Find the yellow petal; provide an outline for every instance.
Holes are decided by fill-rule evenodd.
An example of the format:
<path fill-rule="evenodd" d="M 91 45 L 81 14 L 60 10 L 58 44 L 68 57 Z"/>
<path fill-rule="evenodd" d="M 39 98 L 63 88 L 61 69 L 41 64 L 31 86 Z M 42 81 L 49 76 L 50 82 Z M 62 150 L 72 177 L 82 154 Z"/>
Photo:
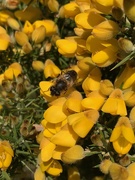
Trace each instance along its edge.
<path fill-rule="evenodd" d="M 34 180 L 40 180 L 38 179 L 43 180 L 45 180 L 46 179 L 44 171 L 43 173 L 40 167 L 38 167 L 35 172 L 34 175 Z"/>
<path fill-rule="evenodd" d="M 122 133 L 125 139 L 128 141 L 133 144 L 135 143 L 135 136 L 132 128 L 127 127 L 123 125 L 122 128 Z"/>
<path fill-rule="evenodd" d="M 69 147 L 57 146 L 53 152 L 52 157 L 54 159 L 61 160 L 61 154 L 67 150 L 68 148 Z"/>
<path fill-rule="evenodd" d="M 114 89 L 113 83 L 109 80 L 107 79 L 103 80 L 100 82 L 100 91 L 103 95 L 108 96 L 109 96 Z"/>
<path fill-rule="evenodd" d="M 72 125 L 73 130 L 77 133 L 75 134 L 79 134 L 77 135 L 83 138 L 86 136 L 94 125 L 94 123 L 84 116 L 83 118 L 78 119 L 78 121 Z"/>
<path fill-rule="evenodd" d="M 48 138 L 52 137 L 54 134 L 47 129 L 46 128 L 43 132 L 43 135 Z"/>
<path fill-rule="evenodd" d="M 108 40 L 114 37 L 119 32 L 119 28 L 118 24 L 111 20 L 106 20 L 108 21 L 104 21 L 99 24 L 93 28 L 92 35 L 101 40 Z"/>
<path fill-rule="evenodd" d="M 0 28 L 0 34 L 6 34 L 7 32 L 1 25 Z"/>
<path fill-rule="evenodd" d="M 130 91 L 125 91 L 123 95 L 123 98 L 125 102 L 128 107 L 134 107 L 135 105 L 135 92 L 131 90 L 132 91 L 128 90 Z"/>
<path fill-rule="evenodd" d="M 57 145 L 67 147 L 71 147 L 75 145 L 78 138 L 78 136 L 73 130 L 70 126 L 67 125 L 63 127 L 63 129 L 56 134 L 51 138 L 51 142 L 52 142 Z M 67 127 L 67 129 L 64 128 Z"/>
<path fill-rule="evenodd" d="M 124 7 L 124 11 L 126 15 L 131 21 L 135 22 L 135 4 L 134 0 L 125 0 L 123 1 L 124 5 L 123 3 Z"/>
<path fill-rule="evenodd" d="M 3 166 L 3 163 L 0 159 L 0 168 L 4 167 Z"/>
<path fill-rule="evenodd" d="M 49 144 L 48 142 L 48 145 L 42 148 L 41 151 L 41 160 L 44 162 L 48 161 L 52 158 L 52 154 L 56 146 L 56 145 L 50 142 Z"/>
<path fill-rule="evenodd" d="M 51 20 L 45 19 L 47 20 L 38 20 L 33 23 L 33 27 L 36 28 L 40 27 L 42 25 L 45 27 L 46 31 L 46 36 L 51 36 L 57 33 L 58 29 L 58 28 L 55 22 Z"/>
<path fill-rule="evenodd" d="M 92 28 L 92 29 L 96 26 L 100 24 L 100 23 L 105 21 L 105 18 L 94 10 L 95 9 L 91 9 L 89 12 L 88 19 L 87 20 L 89 24 Z"/>
<path fill-rule="evenodd" d="M 3 163 L 4 168 L 5 167 L 9 167 L 9 165 L 10 165 L 12 160 L 12 156 L 10 154 L 6 153 L 5 154 L 6 158 Z"/>
<path fill-rule="evenodd" d="M 112 1 L 114 0 L 105 0 L 107 1 L 101 0 L 97 0 L 95 1 L 104 6 L 112 6 L 114 2 Z"/>
<path fill-rule="evenodd" d="M 76 145 L 70 148 L 62 154 L 61 158 L 63 162 L 70 164 L 70 163 L 74 163 L 78 160 L 80 160 L 84 158 L 84 152 L 83 148 L 79 145 Z"/>
<path fill-rule="evenodd" d="M 128 172 L 134 176 L 135 176 L 135 170 L 134 172 L 135 166 L 135 162 L 131 163 L 127 168 Z"/>
<path fill-rule="evenodd" d="M 6 9 L 2 10 L 1 8 L 0 15 L 0 23 L 6 23 L 7 19 L 10 17 L 14 17 L 14 16 L 13 12 L 10 11 Z"/>
<path fill-rule="evenodd" d="M 58 106 L 63 106 L 67 99 L 65 98 L 67 97 L 60 97 L 58 98 L 53 101 L 49 103 L 49 106 L 55 105 Z"/>
<path fill-rule="evenodd" d="M 58 162 L 60 161 L 54 160 L 53 161 L 49 167 L 49 168 L 45 171 L 51 175 L 55 176 L 59 176 L 60 174 L 61 172 L 62 174 L 62 167 L 60 163 Z"/>
<path fill-rule="evenodd" d="M 10 41 L 10 36 L 9 38 L 8 34 L 3 33 L 1 34 L 0 35 L 0 52 L 2 50 L 6 50 L 8 48 Z"/>
<path fill-rule="evenodd" d="M 41 162 L 43 161 L 39 162 L 39 164 L 42 172 L 43 171 L 44 172 L 45 171 L 50 167 L 53 162 L 53 159 L 50 159 L 50 160 L 46 162 Z"/>
<path fill-rule="evenodd" d="M 51 123 L 54 123 L 55 124 L 60 122 L 66 119 L 67 116 L 65 115 L 63 111 L 63 107 L 61 106 L 56 106 L 54 105 L 50 107 L 45 111 L 44 116 L 44 117 L 46 120 L 47 121 Z"/>
<path fill-rule="evenodd" d="M 121 114 L 119 115 L 123 116 L 127 115 L 127 111 L 126 106 L 124 100 L 120 99 L 116 100 L 118 101 L 118 105 L 117 114 Z"/>
<path fill-rule="evenodd" d="M 34 29 L 32 25 L 29 21 L 26 20 L 23 28 L 23 32 L 29 36 L 30 36 Z"/>
<path fill-rule="evenodd" d="M 76 2 L 72 2 L 71 0 L 71 2 L 66 4 L 66 5 L 63 6 L 64 12 L 64 14 L 66 18 L 70 17 L 74 17 L 78 14 L 80 13 L 80 9 L 78 5 L 77 6 Z"/>
<path fill-rule="evenodd" d="M 91 35 L 87 38 L 86 43 L 86 47 L 89 51 L 93 53 L 103 50 L 105 47 L 101 44 L 101 40 L 100 40 L 92 35 Z"/>
<path fill-rule="evenodd" d="M 105 100 L 105 97 L 102 95 L 97 91 L 92 91 L 94 92 L 89 93 L 87 98 L 84 98 L 81 103 L 83 108 L 86 109 L 92 109 L 90 108 L 97 110 L 99 110 L 103 104 Z"/>
<path fill-rule="evenodd" d="M 89 13 L 87 12 L 81 12 L 83 13 L 79 13 L 79 14 L 75 16 L 75 21 L 77 25 L 77 27 L 82 28 L 88 29 L 92 29 L 91 25 L 88 23 L 88 21 Z"/>
<path fill-rule="evenodd" d="M 117 140 L 113 142 L 113 146 L 116 152 L 120 154 L 120 155 L 127 154 L 131 148 L 132 146 L 131 142 L 130 144 L 129 141 L 127 141 L 124 137 L 120 136 Z"/>
<path fill-rule="evenodd" d="M 45 27 L 43 25 L 35 29 L 32 33 L 32 37 L 31 37 L 33 42 L 37 44 L 41 43 L 41 41 L 42 43 L 45 38 L 46 32 L 46 31 Z"/>
<path fill-rule="evenodd" d="M 89 72 L 94 68 L 94 64 L 91 59 L 91 57 L 86 57 L 82 59 L 77 62 L 77 66 L 82 70 L 88 72 Z"/>
<path fill-rule="evenodd" d="M 135 121 L 135 105 L 131 110 L 129 115 L 129 119 Z"/>
<path fill-rule="evenodd" d="M 104 49 L 94 54 L 92 54 L 92 61 L 97 64 L 99 64 L 99 65 L 107 62 L 108 61 L 112 64 L 117 59 L 117 55 L 116 52 L 112 51 L 112 48 L 110 47 L 106 48 L 104 48 Z"/>
<path fill-rule="evenodd" d="M 87 110 L 89 111 L 85 111 L 82 113 L 78 113 L 71 115 L 68 116 L 68 121 L 70 125 L 72 125 L 73 130 L 77 133 L 75 134 L 79 134 L 77 135 L 83 138 L 86 136 L 91 129 L 98 119 L 99 116 L 98 111 L 92 110 Z"/>
<path fill-rule="evenodd" d="M 126 168 L 116 163 L 112 163 L 110 166 L 109 171 L 110 175 L 113 180 L 127 180 L 127 179 L 129 175 Z"/>
<path fill-rule="evenodd" d="M 41 81 L 39 84 L 39 85 L 41 89 L 41 94 L 44 95 L 44 94 L 50 97 L 51 97 L 50 88 L 53 84 L 52 82 L 46 81 Z"/>
<path fill-rule="evenodd" d="M 93 91 L 99 90 L 101 78 L 101 72 L 99 68 L 97 67 L 96 67 L 93 69 L 92 70 L 89 74 L 87 78 L 86 78 L 82 84 L 82 88 L 85 89 L 83 90 L 87 92 L 88 90 L 88 92 Z"/>
<path fill-rule="evenodd" d="M 60 54 L 70 56 L 71 54 L 71 56 L 76 52 L 77 48 L 77 43 L 74 41 L 69 40 L 65 39 L 60 39 L 56 41 L 56 45 L 58 48 L 58 50 Z"/>
<path fill-rule="evenodd" d="M 119 137 L 122 131 L 121 127 L 115 127 L 112 132 L 110 139 L 110 142 L 116 141 Z"/>
<path fill-rule="evenodd" d="M 51 59 L 48 59 L 45 61 L 44 74 L 47 79 L 48 77 L 55 78 L 59 75 L 61 74 L 61 69 L 60 71 L 59 67 L 57 67 Z"/>
<path fill-rule="evenodd" d="M 81 100 L 73 98 L 69 98 L 65 103 L 64 105 L 66 109 L 67 108 L 69 111 L 74 112 L 80 112 L 81 110 Z"/>
<path fill-rule="evenodd" d="M 104 104 L 101 109 L 103 112 L 113 114 L 117 114 L 117 110 L 118 106 L 116 99 L 110 98 L 108 98 Z"/>

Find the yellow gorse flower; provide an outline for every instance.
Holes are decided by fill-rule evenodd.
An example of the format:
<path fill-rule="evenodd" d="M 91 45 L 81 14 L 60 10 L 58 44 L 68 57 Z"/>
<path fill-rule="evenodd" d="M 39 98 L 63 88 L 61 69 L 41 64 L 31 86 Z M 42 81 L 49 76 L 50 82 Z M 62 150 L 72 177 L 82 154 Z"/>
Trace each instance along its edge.
<path fill-rule="evenodd" d="M 106 101 L 102 107 L 102 109 L 101 110 L 106 113 L 109 113 L 113 115 L 117 115 L 126 116 L 127 114 L 126 106 L 123 98 L 123 92 L 119 89 L 114 89 L 107 100 Z"/>
<path fill-rule="evenodd" d="M 127 154 L 131 148 L 133 146 L 131 145 L 135 143 L 135 136 L 129 120 L 127 117 L 120 117 L 118 120 L 118 121 L 115 127 L 112 132 L 110 139 L 110 143 L 111 141 L 116 152 L 120 155 Z"/>
<path fill-rule="evenodd" d="M 6 79 L 13 80 L 13 78 L 18 76 L 18 75 L 22 73 L 22 68 L 20 64 L 16 62 L 17 63 L 12 63 L 4 73 L 4 78 Z"/>
<path fill-rule="evenodd" d="M 0 169 L 4 170 L 8 168 L 10 165 L 12 161 L 12 156 L 13 158 L 14 154 L 9 142 L 7 141 L 0 141 Z"/>
<path fill-rule="evenodd" d="M 77 50 L 77 43 L 75 41 L 67 39 L 60 39 L 56 41 L 56 45 L 58 48 L 59 53 L 67 57 L 74 57 L 75 54 Z"/>

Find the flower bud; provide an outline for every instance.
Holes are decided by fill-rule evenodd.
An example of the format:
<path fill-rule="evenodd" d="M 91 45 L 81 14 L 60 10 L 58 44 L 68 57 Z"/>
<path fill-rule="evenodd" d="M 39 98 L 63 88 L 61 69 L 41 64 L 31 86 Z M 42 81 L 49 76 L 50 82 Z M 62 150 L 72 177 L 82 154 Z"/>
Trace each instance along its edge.
<path fill-rule="evenodd" d="M 5 92 L 10 92 L 12 89 L 13 88 L 11 82 L 8 80 L 3 80 L 2 82 L 2 86 L 3 90 L 7 91 Z"/>
<path fill-rule="evenodd" d="M 28 128 L 23 126 L 21 126 L 20 131 L 21 135 L 25 137 L 28 135 Z"/>
<path fill-rule="evenodd" d="M 22 46 L 22 50 L 23 50 L 25 54 L 29 54 L 32 50 L 32 47 L 30 43 L 28 42 L 27 42 Z"/>
<path fill-rule="evenodd" d="M 124 165 L 124 167 L 129 165 L 131 161 L 129 157 L 126 155 L 124 156 L 122 156 L 119 161 L 119 162 L 123 167 Z"/>
<path fill-rule="evenodd" d="M 28 21 L 26 21 L 23 28 L 23 32 L 29 36 L 27 37 L 31 36 L 31 34 L 33 31 L 34 30 L 32 24 Z"/>
<path fill-rule="evenodd" d="M 24 91 L 24 87 L 22 83 L 20 83 L 16 85 L 16 89 L 15 89 L 18 94 L 22 94 Z"/>
<path fill-rule="evenodd" d="M 36 60 L 32 62 L 32 66 L 34 70 L 39 71 L 39 72 L 44 70 L 44 63 L 40 61 Z"/>
<path fill-rule="evenodd" d="M 16 19 L 10 17 L 7 19 L 7 23 L 12 29 L 16 30 L 19 30 L 20 29 L 20 25 Z"/>
<path fill-rule="evenodd" d="M 100 165 L 100 169 L 102 173 L 107 174 L 109 173 L 109 169 L 112 163 L 109 159 L 106 159 L 102 161 Z"/>
<path fill-rule="evenodd" d="M 135 1 L 133 0 L 125 0 L 123 1 L 124 9 L 126 15 L 129 19 L 130 20 L 134 22 L 135 22 Z"/>
<path fill-rule="evenodd" d="M 93 134 L 91 137 L 91 139 L 92 143 L 98 146 L 103 146 L 103 143 L 101 139 L 101 136 L 96 134 Z"/>
<path fill-rule="evenodd" d="M 116 20 L 120 20 L 122 17 L 123 16 L 123 12 L 121 8 L 117 7 L 113 7 L 112 10 L 112 15 Z"/>
<path fill-rule="evenodd" d="M 39 27 L 34 30 L 32 34 L 32 41 L 37 44 L 41 43 L 45 38 L 46 32 L 46 30 L 44 26 L 43 25 Z"/>
<path fill-rule="evenodd" d="M 14 16 L 12 12 L 7 10 L 0 10 L 0 23 L 2 23 L 2 24 L 7 22 L 7 20 L 9 17 L 13 17 Z"/>
<path fill-rule="evenodd" d="M 28 37 L 25 33 L 20 31 L 16 31 L 15 34 L 15 39 L 17 43 L 21 46 L 22 46 L 26 43 L 28 42 Z"/>
<path fill-rule="evenodd" d="M 48 6 L 51 11 L 54 12 L 58 12 L 59 6 L 59 4 L 57 0 L 49 0 L 48 2 Z"/>
<path fill-rule="evenodd" d="M 119 38 L 118 43 L 121 49 L 125 51 L 127 53 L 131 53 L 129 52 L 133 51 L 134 47 L 133 43 L 129 40 L 124 38 Z"/>
<path fill-rule="evenodd" d="M 6 50 L 8 47 L 10 42 L 10 38 L 8 34 L 4 33 L 0 34 L 0 52 L 2 50 Z"/>

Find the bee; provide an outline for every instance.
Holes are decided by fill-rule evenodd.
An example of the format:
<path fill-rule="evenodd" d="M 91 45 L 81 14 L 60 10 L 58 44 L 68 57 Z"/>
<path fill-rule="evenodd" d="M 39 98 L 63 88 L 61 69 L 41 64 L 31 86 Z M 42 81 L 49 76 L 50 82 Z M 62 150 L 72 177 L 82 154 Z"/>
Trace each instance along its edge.
<path fill-rule="evenodd" d="M 50 88 L 50 91 L 52 96 L 59 96 L 65 92 L 74 85 L 75 82 L 77 78 L 77 74 L 76 71 L 72 70 L 68 71 L 66 73 L 59 75 L 57 79 L 55 80 L 54 85 L 53 84 Z"/>

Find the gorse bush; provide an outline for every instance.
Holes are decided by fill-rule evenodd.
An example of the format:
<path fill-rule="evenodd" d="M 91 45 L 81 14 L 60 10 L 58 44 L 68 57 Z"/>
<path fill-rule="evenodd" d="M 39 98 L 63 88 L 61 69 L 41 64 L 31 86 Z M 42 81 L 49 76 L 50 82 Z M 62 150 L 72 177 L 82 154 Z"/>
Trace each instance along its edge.
<path fill-rule="evenodd" d="M 73 1 L 49 0 L 7 0 L 0 3 L 0 179 L 5 180 L 27 179 L 42 180 L 48 179 L 75 180 L 103 180 L 130 180 L 135 179 L 135 157 L 134 159 L 135 143 L 135 45 L 134 47 L 135 31 L 134 25 L 135 19 L 135 4 L 134 0 L 77 0 Z"/>

